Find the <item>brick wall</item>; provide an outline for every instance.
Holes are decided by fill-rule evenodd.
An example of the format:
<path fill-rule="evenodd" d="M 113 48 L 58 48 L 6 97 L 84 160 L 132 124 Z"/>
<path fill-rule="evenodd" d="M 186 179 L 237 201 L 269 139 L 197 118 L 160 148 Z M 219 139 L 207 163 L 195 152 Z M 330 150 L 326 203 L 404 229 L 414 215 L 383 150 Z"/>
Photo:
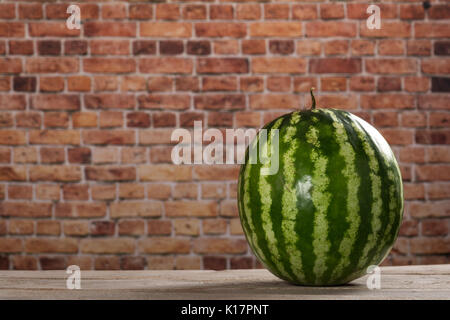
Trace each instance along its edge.
<path fill-rule="evenodd" d="M 368 30 L 366 24 L 368 2 L 304 1 L 261 2 L 240 0 L 182 1 L 79 1 L 82 18 L 82 30 L 66 29 L 68 1 L 0 1 L 0 269 L 59 269 L 75 263 L 84 269 L 243 268 L 259 266 L 249 251 L 241 229 L 236 206 L 236 181 L 239 167 L 231 165 L 174 166 L 170 159 L 170 135 L 174 127 L 191 128 L 194 120 L 202 120 L 207 127 L 260 127 L 275 116 L 311 105 L 307 92 L 314 85 L 321 106 L 336 107 L 352 111 L 375 125 L 393 146 L 403 172 L 406 202 L 405 217 L 400 236 L 387 264 L 450 263 L 450 148 L 450 77 L 450 5 L 445 1 L 431 1 L 431 7 L 425 11 L 421 1 L 384 1 L 380 4 L 382 19 L 382 30 Z"/>

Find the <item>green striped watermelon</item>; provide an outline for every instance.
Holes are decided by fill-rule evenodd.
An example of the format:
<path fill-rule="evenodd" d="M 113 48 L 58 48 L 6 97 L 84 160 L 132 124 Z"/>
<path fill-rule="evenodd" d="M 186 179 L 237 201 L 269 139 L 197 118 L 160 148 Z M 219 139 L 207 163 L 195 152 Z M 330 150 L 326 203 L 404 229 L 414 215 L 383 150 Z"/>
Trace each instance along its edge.
<path fill-rule="evenodd" d="M 259 161 L 249 161 L 249 151 L 258 146 L 261 135 L 257 136 L 247 150 L 245 162 L 240 169 L 238 189 L 238 203 L 241 222 L 250 247 L 267 269 L 280 278 L 296 284 L 320 286 L 335 285 L 347 283 L 365 274 L 368 266 L 377 265 L 387 256 L 397 237 L 403 214 L 403 188 L 401 174 L 393 153 L 386 141 L 376 129 L 360 118 L 348 112 L 334 109 L 316 109 L 313 96 L 313 106 L 311 110 L 293 112 L 282 116 L 267 124 L 267 150 L 271 151 L 271 130 L 279 129 L 279 168 L 277 173 L 272 175 L 261 174 L 261 169 L 270 167 L 270 162 L 263 164 Z"/>

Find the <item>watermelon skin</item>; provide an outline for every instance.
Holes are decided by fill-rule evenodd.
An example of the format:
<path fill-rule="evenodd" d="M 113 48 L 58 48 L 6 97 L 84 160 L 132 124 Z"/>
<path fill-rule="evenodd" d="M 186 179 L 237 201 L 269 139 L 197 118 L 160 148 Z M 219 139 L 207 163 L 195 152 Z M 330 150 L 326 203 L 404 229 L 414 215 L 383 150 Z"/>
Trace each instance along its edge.
<path fill-rule="evenodd" d="M 247 150 L 245 163 L 241 166 L 238 185 L 238 204 L 240 219 L 248 242 L 253 252 L 268 270 L 280 278 L 299 285 L 326 286 L 345 284 L 366 274 L 368 266 L 380 264 L 390 251 L 397 237 L 403 214 L 403 188 L 401 174 L 393 152 L 386 141 L 376 129 L 360 118 L 346 111 L 331 109 L 314 109 L 305 111 L 298 111 L 279 117 L 264 127 L 267 131 L 267 149 L 271 150 L 271 130 L 279 129 L 279 169 L 275 175 L 261 175 L 261 168 L 270 167 L 270 163 L 262 164 L 260 160 L 252 164 L 249 160 L 249 151 L 259 145 L 260 135 L 256 137 Z"/>

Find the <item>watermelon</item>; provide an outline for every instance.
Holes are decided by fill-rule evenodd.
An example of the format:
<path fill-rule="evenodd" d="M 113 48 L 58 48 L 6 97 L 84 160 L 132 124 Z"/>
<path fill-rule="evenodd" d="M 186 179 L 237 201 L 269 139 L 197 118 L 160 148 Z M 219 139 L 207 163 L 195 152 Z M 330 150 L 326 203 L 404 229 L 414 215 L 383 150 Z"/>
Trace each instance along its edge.
<path fill-rule="evenodd" d="M 313 105 L 310 110 L 296 111 L 282 116 L 265 125 L 267 140 L 261 140 L 261 134 L 257 135 L 246 151 L 245 161 L 240 168 L 238 187 L 238 205 L 240 218 L 246 238 L 253 252 L 267 269 L 280 278 L 295 284 L 313 286 L 327 286 L 344 284 L 365 275 L 369 266 L 380 264 L 389 253 L 397 237 L 403 214 L 403 188 L 400 170 L 390 146 L 378 131 L 367 122 L 347 111 L 315 108 L 315 101 L 311 90 Z M 278 172 L 269 175 L 265 170 L 271 166 L 270 161 L 249 161 L 251 152 L 265 147 L 270 160 L 271 152 L 277 152 L 272 143 L 274 129 L 278 129 Z"/>

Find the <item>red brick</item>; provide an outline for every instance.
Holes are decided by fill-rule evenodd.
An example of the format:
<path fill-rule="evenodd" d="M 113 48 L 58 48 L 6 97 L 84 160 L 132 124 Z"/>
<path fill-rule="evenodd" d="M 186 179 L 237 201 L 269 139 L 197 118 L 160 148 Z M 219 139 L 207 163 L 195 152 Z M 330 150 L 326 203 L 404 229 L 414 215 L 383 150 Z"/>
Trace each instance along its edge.
<path fill-rule="evenodd" d="M 243 23 L 235 23 L 221 22 L 207 23 L 201 22 L 195 24 L 195 34 L 197 37 L 220 38 L 224 37 L 241 38 L 246 36 L 246 25 Z"/>
<path fill-rule="evenodd" d="M 26 72 L 31 73 L 74 73 L 79 71 L 79 64 L 78 59 L 74 58 L 63 58 L 40 57 L 36 58 L 29 58 L 26 60 L 25 67 Z"/>
<path fill-rule="evenodd" d="M 361 106 L 366 109 L 389 109 L 387 108 L 396 109 L 406 109 L 414 107 L 414 97 L 409 95 L 401 94 L 379 94 L 377 95 L 365 95 L 361 96 Z"/>
<path fill-rule="evenodd" d="M 21 73 L 22 71 L 22 63 L 20 59 L 12 58 L 0 58 L 0 72 L 3 73 L 8 74 Z"/>
<path fill-rule="evenodd" d="M 207 73 L 209 74 L 214 73 L 248 73 L 248 63 L 247 59 L 237 58 L 201 58 L 197 60 L 197 73 Z"/>
<path fill-rule="evenodd" d="M 96 92 L 111 91 L 115 91 L 117 90 L 119 86 L 119 82 L 117 77 L 115 76 L 95 76 L 94 79 L 94 91 Z"/>
<path fill-rule="evenodd" d="M 197 270 L 201 268 L 201 258 L 197 256 L 177 256 L 176 259 L 176 269 L 179 270 Z"/>
<path fill-rule="evenodd" d="M 304 20 L 312 20 L 317 19 L 317 6 L 314 4 L 295 4 L 293 5 L 292 6 L 292 13 L 293 19 Z"/>
<path fill-rule="evenodd" d="M 64 112 L 48 112 L 44 114 L 44 126 L 47 127 L 54 127 L 67 128 L 69 123 L 69 117 L 68 113 Z"/>
<path fill-rule="evenodd" d="M 68 29 L 65 22 L 33 22 L 29 24 L 29 34 L 33 37 L 76 37 L 80 35 L 80 30 L 76 29 Z"/>
<path fill-rule="evenodd" d="M 416 38 L 446 38 L 450 37 L 450 29 L 447 24 L 431 22 L 416 22 L 414 25 L 414 33 Z"/>
<path fill-rule="evenodd" d="M 252 269 L 253 267 L 253 259 L 250 257 L 234 257 L 230 259 L 230 268 L 233 269 Z"/>
<path fill-rule="evenodd" d="M 111 221 L 93 221 L 90 226 L 90 233 L 95 236 L 110 236 L 114 235 L 115 231 L 115 223 Z"/>
<path fill-rule="evenodd" d="M 449 162 L 450 156 L 450 154 L 449 149 L 443 146 L 430 146 L 427 150 L 427 160 L 432 163 L 437 162 Z"/>
<path fill-rule="evenodd" d="M 21 145 L 25 144 L 25 142 L 26 136 L 24 131 L 12 130 L 1 130 L 0 133 L 0 145 Z"/>
<path fill-rule="evenodd" d="M 56 204 L 55 209 L 55 214 L 57 217 L 72 218 L 85 218 L 100 217 L 104 217 L 106 213 L 106 205 L 103 203 L 86 203 L 80 202 L 82 203 L 60 203 Z"/>
<path fill-rule="evenodd" d="M 420 181 L 429 181 L 450 180 L 450 170 L 449 166 L 445 165 L 423 165 L 419 166 L 416 166 L 416 176 L 419 182 Z"/>
<path fill-rule="evenodd" d="M 391 37 L 400 38 L 409 38 L 411 35 L 411 24 L 407 22 L 399 22 L 397 21 L 393 22 L 389 22 L 383 21 L 381 29 L 368 29 L 367 26 L 366 21 L 360 23 L 360 37 L 379 38 L 393 38 Z"/>
<path fill-rule="evenodd" d="M 442 253 L 447 253 L 450 246 L 450 239 L 446 238 L 424 238 L 415 238 L 411 239 L 410 247 L 411 253 L 416 254 L 428 254 L 432 253 L 437 254 Z"/>
<path fill-rule="evenodd" d="M 168 220 L 149 220 L 147 224 L 148 235 L 170 235 L 172 231 L 172 222 Z"/>
<path fill-rule="evenodd" d="M 36 230 L 36 234 L 39 235 L 59 235 L 61 231 L 60 223 L 59 221 L 47 220 L 39 220 L 38 222 L 37 220 Z"/>
<path fill-rule="evenodd" d="M 406 4 L 404 5 L 400 5 L 400 18 L 404 20 L 423 19 L 425 16 L 425 12 L 424 8 L 422 4 L 418 5 L 414 4 Z"/>
<path fill-rule="evenodd" d="M 76 166 L 54 165 L 48 165 L 46 166 L 43 165 L 31 167 L 29 172 L 31 181 L 54 181 L 69 182 L 73 182 L 81 180 L 81 171 L 80 167 Z"/>
<path fill-rule="evenodd" d="M 136 173 L 135 168 L 129 167 L 87 167 L 85 170 L 86 180 L 108 181 L 112 181 L 116 180 L 121 181 L 134 180 L 136 177 Z"/>
<path fill-rule="evenodd" d="M 260 18 L 261 16 L 261 9 L 259 5 L 260 4 L 248 3 L 245 3 L 241 4 L 237 4 L 236 11 L 236 18 L 239 20 L 256 20 Z"/>
<path fill-rule="evenodd" d="M 126 13 L 127 7 L 126 9 L 126 4 L 122 3 L 116 3 L 112 4 L 103 4 L 101 8 L 102 18 L 105 19 L 122 19 L 126 18 Z"/>
<path fill-rule="evenodd" d="M 52 144 L 61 145 L 65 144 L 78 145 L 80 144 L 80 135 L 79 131 L 75 130 L 65 130 L 63 133 L 58 130 L 29 130 L 29 142 L 32 144 Z"/>
<path fill-rule="evenodd" d="M 161 37 L 168 38 L 172 37 L 181 38 L 187 38 L 191 37 L 192 33 L 192 27 L 191 23 L 183 22 L 140 22 L 140 36 L 145 37 Z"/>
<path fill-rule="evenodd" d="M 263 95 L 254 95 L 250 96 L 250 108 L 253 109 L 296 109 L 300 107 L 300 103 L 298 96 L 290 94 L 267 94 Z"/>
<path fill-rule="evenodd" d="M 0 37 L 13 38 L 23 38 L 25 35 L 25 27 L 24 23 L 16 22 L 0 22 Z"/>
<path fill-rule="evenodd" d="M 226 269 L 227 262 L 225 257 L 208 256 L 204 256 L 203 259 L 203 266 L 205 270 L 222 270 Z"/>
<path fill-rule="evenodd" d="M 66 20 L 68 16 L 67 11 L 68 4 L 60 3 L 50 3 L 45 6 L 46 12 L 46 17 L 49 19 L 57 19 Z M 82 20 L 89 19 L 99 19 L 99 9 L 98 5 L 90 3 L 80 3 L 78 5 L 82 13 L 81 18 Z"/>
<path fill-rule="evenodd" d="M 135 60 L 131 59 L 122 58 L 87 58 L 83 60 L 83 70 L 87 72 L 96 73 L 130 73 L 136 71 L 136 64 Z"/>
<path fill-rule="evenodd" d="M 153 15 L 153 6 L 150 4 L 130 4 L 129 7 L 129 18 L 132 19 L 142 20 L 151 19 Z"/>
<path fill-rule="evenodd" d="M 361 59 L 357 58 L 348 58 L 350 59 L 342 58 L 328 58 L 324 59 L 311 59 L 309 64 L 310 72 L 319 73 L 357 73 L 361 72 Z"/>
<path fill-rule="evenodd" d="M 250 36 L 255 37 L 298 37 L 303 35 L 302 24 L 299 22 L 256 22 L 249 25 Z"/>
<path fill-rule="evenodd" d="M 84 221 L 65 221 L 63 222 L 63 226 L 64 234 L 67 236 L 72 236 L 76 237 L 79 236 L 84 236 L 88 235 L 89 231 L 89 226 L 88 222 Z"/>
<path fill-rule="evenodd" d="M 18 220 L 14 219 L 9 221 L 8 230 L 9 230 L 9 234 L 16 235 L 29 235 L 34 233 L 34 223 L 33 221 L 25 220 Z"/>
<path fill-rule="evenodd" d="M 88 21 L 84 23 L 84 34 L 88 37 L 136 37 L 136 27 L 137 29 L 136 23 L 128 22 L 112 22 Z"/>
<path fill-rule="evenodd" d="M 450 59 L 444 59 L 440 58 L 442 59 L 425 59 L 421 61 L 421 70 L 423 73 L 436 74 L 450 74 Z"/>
<path fill-rule="evenodd" d="M 430 8 L 428 14 L 429 18 L 432 19 L 450 19 L 450 10 L 448 5 L 446 4 L 433 4 Z"/>
<path fill-rule="evenodd" d="M 134 41 L 133 44 L 133 54 L 136 55 L 147 55 L 156 54 L 156 41 L 150 40 L 142 40 L 140 41 Z"/>
<path fill-rule="evenodd" d="M 119 270 L 120 268 L 120 258 L 116 256 L 100 256 L 96 258 L 95 259 L 94 265 L 95 270 Z"/>
<path fill-rule="evenodd" d="M 265 20 L 276 19 L 289 19 L 289 12 L 290 10 L 289 5 L 285 4 L 271 4 L 269 3 L 264 5 L 264 16 Z"/>
<path fill-rule="evenodd" d="M 144 77 L 134 76 L 127 76 L 122 79 L 121 87 L 121 91 L 144 91 L 146 87 L 146 81 Z"/>
<path fill-rule="evenodd" d="M 437 218 L 450 216 L 450 201 L 445 201 L 423 202 L 414 202 L 410 203 L 409 211 L 411 216 L 415 218 L 422 218 L 433 217 Z"/>
<path fill-rule="evenodd" d="M 143 253 L 152 254 L 179 253 L 189 253 L 190 249 L 190 243 L 184 238 L 155 237 L 144 239 L 139 241 L 139 251 Z"/>
<path fill-rule="evenodd" d="M 100 130 L 90 130 L 83 132 L 83 139 L 84 143 L 89 144 L 103 145 L 107 144 L 118 145 L 135 144 L 135 136 L 133 131 L 117 130 L 104 131 Z"/>
<path fill-rule="evenodd" d="M 225 234 L 227 229 L 227 221 L 223 219 L 203 219 L 202 222 L 202 229 L 204 234 L 209 234 L 213 235 L 214 234 L 216 235 L 221 234 Z"/>
<path fill-rule="evenodd" d="M 199 228 L 200 220 L 198 219 L 175 219 L 174 222 L 174 227 L 175 233 L 176 235 L 197 236 L 199 235 Z"/>
<path fill-rule="evenodd" d="M 105 239 L 82 239 L 80 242 L 80 250 L 82 253 L 103 254 L 133 253 L 135 250 L 135 243 L 133 239 L 127 238 L 107 238 Z"/>
<path fill-rule="evenodd" d="M 12 261 L 13 269 L 16 270 L 38 270 L 38 265 L 37 260 L 35 257 L 31 256 L 23 256 L 17 255 L 12 257 Z"/>
<path fill-rule="evenodd" d="M 36 186 L 36 195 L 37 199 L 42 200 L 59 200 L 60 196 L 60 188 L 58 185 L 48 184 L 40 184 Z"/>
<path fill-rule="evenodd" d="M 207 201 L 170 201 L 164 203 L 165 211 L 167 217 L 211 217 L 217 215 L 217 205 L 215 202 Z"/>
<path fill-rule="evenodd" d="M 51 148 L 43 147 L 40 149 L 40 153 L 41 163 L 63 163 L 65 159 L 64 149 L 62 148 Z"/>
<path fill-rule="evenodd" d="M 68 149 L 68 161 L 71 163 L 90 163 L 91 159 L 91 152 L 89 148 L 72 148 Z"/>
<path fill-rule="evenodd" d="M 307 67 L 305 59 L 298 58 L 284 57 L 256 57 L 252 59 L 252 72 L 257 73 L 305 73 Z"/>
<path fill-rule="evenodd" d="M 121 258 L 120 263 L 120 269 L 125 270 L 142 270 L 144 269 L 146 265 L 146 261 L 144 257 L 136 256 L 126 256 Z"/>
<path fill-rule="evenodd" d="M 261 39 L 250 39 L 248 40 L 242 40 L 242 52 L 245 54 L 262 54 L 266 53 L 266 44 L 265 40 Z"/>
<path fill-rule="evenodd" d="M 144 221 L 140 220 L 122 220 L 118 222 L 119 235 L 139 236 L 144 234 L 145 232 L 145 226 Z"/>
<path fill-rule="evenodd" d="M 219 54 L 227 55 L 238 54 L 239 52 L 239 42 L 236 40 L 215 40 L 214 43 L 214 53 Z"/>
<path fill-rule="evenodd" d="M 78 240 L 71 238 L 63 238 L 59 239 L 55 238 L 30 238 L 25 240 L 25 251 L 28 253 L 74 253 L 78 251 Z"/>
<path fill-rule="evenodd" d="M 66 40 L 64 43 L 64 54 L 67 55 L 83 55 L 87 54 L 88 41 L 78 40 Z"/>
<path fill-rule="evenodd" d="M 89 187 L 88 185 L 68 184 L 63 186 L 63 196 L 64 200 L 88 200 L 89 198 Z"/>
<path fill-rule="evenodd" d="M 329 3 L 325 4 L 321 4 L 320 7 L 320 17 L 323 19 L 341 19 L 345 17 L 344 7 L 342 4 L 332 3 Z"/>
<path fill-rule="evenodd" d="M 95 200 L 111 200 L 115 198 L 116 196 L 116 189 L 115 185 L 94 185 L 96 186 L 92 186 L 91 190 L 92 198 Z"/>
<path fill-rule="evenodd" d="M 437 219 L 429 219 L 425 220 L 421 221 L 422 226 L 421 231 L 422 231 L 422 235 L 429 236 L 443 236 L 447 235 L 449 230 L 448 225 L 445 220 Z"/>
<path fill-rule="evenodd" d="M 231 5 L 210 5 L 210 19 L 213 20 L 229 20 L 233 19 L 234 11 L 233 6 Z"/>
<path fill-rule="evenodd" d="M 163 58 L 149 58 L 141 59 L 139 63 L 139 71 L 145 73 L 163 73 L 161 74 L 169 73 L 192 73 L 193 69 L 193 63 L 191 59 L 170 57 Z"/>
<path fill-rule="evenodd" d="M 40 80 L 40 88 L 39 88 L 41 92 L 60 92 L 64 90 L 64 79 L 61 77 L 41 77 Z M 69 80 L 69 89 L 70 87 L 70 78 Z"/>
<path fill-rule="evenodd" d="M 15 4 L 13 3 L 3 3 L 5 4 L 0 4 L 0 19 L 13 19 L 16 17 L 15 12 Z"/>
<path fill-rule="evenodd" d="M 428 109 L 445 110 L 450 108 L 450 104 L 448 103 L 449 95 L 420 95 L 418 101 L 418 105 L 420 109 Z"/>
<path fill-rule="evenodd" d="M 13 154 L 14 162 L 17 163 L 36 163 L 38 158 L 37 155 L 37 149 L 34 147 L 17 147 L 13 149 Z"/>
<path fill-rule="evenodd" d="M 421 184 L 404 183 L 404 197 L 406 200 L 419 199 L 421 200 L 425 198 L 425 191 L 424 186 L 425 185 Z"/>
<path fill-rule="evenodd" d="M 356 23 L 350 22 L 331 22 L 316 21 L 312 22 L 306 22 L 306 36 L 309 37 L 356 37 L 357 27 Z"/>
<path fill-rule="evenodd" d="M 381 133 L 390 145 L 407 145 L 412 144 L 414 139 L 414 135 L 412 131 L 405 129 L 385 129 L 381 130 Z"/>
<path fill-rule="evenodd" d="M 129 55 L 130 53 L 129 47 L 130 49 L 129 41 L 125 40 L 92 40 L 90 43 L 91 55 Z"/>
<path fill-rule="evenodd" d="M 194 252 L 199 253 L 205 254 L 224 253 L 245 253 L 247 250 L 247 242 L 243 239 L 216 238 L 211 238 L 205 239 L 199 239 L 195 240 L 193 244 L 193 248 Z"/>
<path fill-rule="evenodd" d="M 207 15 L 207 9 L 205 5 L 199 4 L 188 4 L 182 7 L 182 15 L 183 19 L 190 20 L 202 20 L 206 19 Z"/>

